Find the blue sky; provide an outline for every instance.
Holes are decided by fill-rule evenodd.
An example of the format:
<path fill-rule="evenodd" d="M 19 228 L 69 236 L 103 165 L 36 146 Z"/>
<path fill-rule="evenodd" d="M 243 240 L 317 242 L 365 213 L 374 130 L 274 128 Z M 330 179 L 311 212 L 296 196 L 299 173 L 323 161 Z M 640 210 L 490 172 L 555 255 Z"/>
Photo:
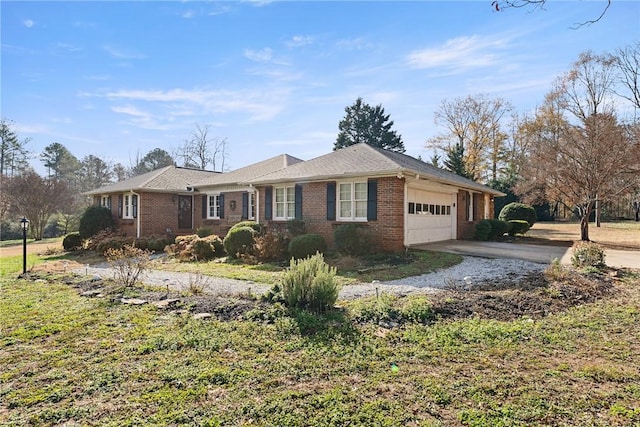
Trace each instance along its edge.
<path fill-rule="evenodd" d="M 430 157 L 424 141 L 442 131 L 434 125 L 434 113 L 442 100 L 481 93 L 510 100 L 519 112 L 530 111 L 540 104 L 555 78 L 567 70 L 580 53 L 589 49 L 599 53 L 623 47 L 640 38 L 640 1 L 615 0 L 601 22 L 573 30 L 571 25 L 599 16 L 605 1 L 549 2 L 545 10 L 511 9 L 495 13 L 489 1 L 399 1 L 173 2 L 59 2 L 1 1 L 1 115 L 14 122 L 21 138 L 32 138 L 27 147 L 37 155 L 51 142 L 63 143 L 78 159 L 90 154 L 129 166 L 135 158 L 159 146 L 170 153 L 192 136 L 196 123 L 210 126 L 210 136 L 227 138 L 227 168 L 234 169 L 283 153 L 306 159 L 331 152 L 345 108 L 361 97 L 371 105 L 381 104 L 394 122 L 394 129 L 402 136 L 408 155 Z M 44 172 L 40 160 L 32 161 L 37 171 Z"/>

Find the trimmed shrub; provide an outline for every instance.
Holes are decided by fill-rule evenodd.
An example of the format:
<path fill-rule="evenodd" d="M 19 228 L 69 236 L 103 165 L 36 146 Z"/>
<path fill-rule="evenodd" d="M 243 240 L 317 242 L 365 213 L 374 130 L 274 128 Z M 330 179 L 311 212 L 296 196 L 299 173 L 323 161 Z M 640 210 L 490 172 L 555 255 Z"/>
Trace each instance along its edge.
<path fill-rule="evenodd" d="M 201 238 L 195 235 L 176 236 L 174 244 L 168 245 L 163 250 L 171 256 L 176 256 L 182 261 L 195 261 L 209 260 L 218 257 L 224 256 L 225 252 L 222 240 L 218 235 L 212 235 Z"/>
<path fill-rule="evenodd" d="M 510 222 L 509 220 L 510 227 L 509 234 L 510 236 L 514 236 L 517 234 L 523 235 L 527 233 L 530 228 L 530 226 L 528 222 L 524 220 L 511 220 Z"/>
<path fill-rule="evenodd" d="M 373 243 L 373 237 L 369 228 L 359 224 L 344 224 L 337 227 L 334 232 L 334 242 L 339 253 L 358 256 L 368 254 L 371 250 Z"/>
<path fill-rule="evenodd" d="M 249 226 L 243 226 L 237 227 L 233 226 L 228 232 L 223 241 L 224 248 L 229 257 L 235 258 L 241 255 L 250 254 L 252 251 L 254 243 L 254 238 L 258 233 L 255 229 Z"/>
<path fill-rule="evenodd" d="M 105 254 L 110 250 L 123 250 L 127 246 L 131 246 L 135 247 L 135 238 L 118 235 L 115 235 L 103 239 L 97 244 L 95 249 L 97 253 Z"/>
<path fill-rule="evenodd" d="M 115 230 L 115 223 L 110 210 L 108 208 L 95 205 L 87 207 L 80 218 L 79 229 L 79 234 L 83 239 L 87 239 L 105 230 Z"/>
<path fill-rule="evenodd" d="M 483 219 L 476 226 L 474 237 L 475 240 L 484 241 L 488 241 L 492 228 L 490 221 Z"/>
<path fill-rule="evenodd" d="M 245 227 L 249 227 L 251 228 L 259 234 L 262 234 L 264 230 L 262 224 L 259 223 L 255 221 L 246 220 L 248 221 L 242 221 L 235 224 L 230 228 L 229 232 L 230 232 L 235 229 Z"/>
<path fill-rule="evenodd" d="M 582 268 L 585 267 L 602 267 L 606 266 L 605 261 L 605 251 L 600 245 L 589 242 L 579 242 L 574 248 L 571 260 L 574 267 Z"/>
<path fill-rule="evenodd" d="M 510 228 L 510 224 L 506 221 L 494 219 L 488 219 L 491 226 L 491 231 L 489 235 L 489 240 L 496 240 L 501 237 L 505 234 L 509 232 Z"/>
<path fill-rule="evenodd" d="M 328 266 L 324 261 L 323 254 L 319 254 L 300 260 L 291 259 L 290 263 L 290 267 L 285 273 L 282 280 L 282 293 L 285 304 L 289 307 L 306 309 L 320 313 L 331 309 L 337 300 L 340 288 L 336 278 L 336 268 Z"/>
<path fill-rule="evenodd" d="M 305 235 L 298 236 L 292 239 L 288 246 L 289 253 L 293 258 L 298 259 L 306 258 L 317 253 L 324 253 L 326 250 L 326 242 L 322 236 L 317 234 L 303 234 Z"/>
<path fill-rule="evenodd" d="M 503 207 L 499 214 L 498 219 L 505 221 L 519 220 L 523 220 L 528 222 L 530 227 L 534 225 L 536 221 L 536 214 L 535 210 L 532 206 L 517 202 L 512 202 Z"/>
<path fill-rule="evenodd" d="M 214 234 L 213 229 L 209 227 L 201 226 L 196 231 L 197 236 L 201 238 L 203 238 Z"/>
<path fill-rule="evenodd" d="M 148 250 L 154 252 L 160 252 L 164 251 L 166 246 L 171 244 L 175 240 L 167 236 L 157 235 L 150 235 L 152 236 L 142 237 L 136 240 L 135 245 L 136 247 L 144 250 Z"/>
<path fill-rule="evenodd" d="M 209 242 L 202 239 L 199 239 L 192 242 L 192 253 L 194 258 L 198 261 L 210 260 L 215 257 L 215 251 L 213 247 Z"/>
<path fill-rule="evenodd" d="M 79 233 L 72 233 L 65 236 L 62 243 L 64 249 L 68 251 L 72 251 L 77 250 L 82 248 L 83 239 L 81 237 Z"/>
<path fill-rule="evenodd" d="M 297 236 L 305 234 L 305 223 L 303 220 L 297 219 L 289 219 L 287 222 L 287 232 L 291 234 L 293 236 Z"/>

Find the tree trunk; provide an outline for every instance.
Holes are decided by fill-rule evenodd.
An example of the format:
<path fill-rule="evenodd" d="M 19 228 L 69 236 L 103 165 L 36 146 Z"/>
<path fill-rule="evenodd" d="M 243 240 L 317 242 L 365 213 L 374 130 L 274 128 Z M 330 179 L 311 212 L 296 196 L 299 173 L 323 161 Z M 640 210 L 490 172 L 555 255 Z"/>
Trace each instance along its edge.
<path fill-rule="evenodd" d="M 590 201 L 582 210 L 581 225 L 581 241 L 590 241 L 589 236 L 589 221 L 590 215 L 593 209 L 593 205 Z"/>

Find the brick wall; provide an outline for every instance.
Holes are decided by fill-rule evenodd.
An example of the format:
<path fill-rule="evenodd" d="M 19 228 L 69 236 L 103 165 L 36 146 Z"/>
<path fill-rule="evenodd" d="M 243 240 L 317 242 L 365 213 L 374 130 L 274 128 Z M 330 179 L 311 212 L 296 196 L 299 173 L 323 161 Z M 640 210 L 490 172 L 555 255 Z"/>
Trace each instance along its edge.
<path fill-rule="evenodd" d="M 472 193 L 473 201 L 473 221 L 468 221 L 468 210 L 469 196 L 467 191 L 463 190 L 459 190 L 457 196 L 457 239 L 472 239 L 475 233 L 476 224 L 481 220 L 484 219 L 484 211 L 485 201 L 484 194 Z M 491 213 L 493 212 L 491 203 L 489 208 Z"/>
<path fill-rule="evenodd" d="M 404 179 L 399 179 L 395 177 L 377 179 L 377 220 L 369 221 L 360 223 L 368 226 L 374 237 L 375 248 L 379 251 L 399 251 L 404 249 Z M 326 204 L 327 194 L 327 182 L 316 182 L 302 184 L 302 196 L 303 200 L 302 213 L 305 228 L 307 233 L 321 234 L 325 239 L 329 248 L 334 246 L 333 232 L 339 225 L 354 223 L 341 221 L 328 221 Z M 260 222 L 264 223 L 270 229 L 281 231 L 286 230 L 286 221 L 264 221 L 265 213 L 264 186 L 259 191 Z"/>

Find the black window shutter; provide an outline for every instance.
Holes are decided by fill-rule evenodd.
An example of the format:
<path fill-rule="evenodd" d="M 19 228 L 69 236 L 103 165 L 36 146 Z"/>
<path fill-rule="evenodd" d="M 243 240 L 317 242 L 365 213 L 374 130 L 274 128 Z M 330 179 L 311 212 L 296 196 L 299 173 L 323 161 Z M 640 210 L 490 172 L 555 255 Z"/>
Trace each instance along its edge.
<path fill-rule="evenodd" d="M 372 221 L 377 219 L 377 180 L 373 179 L 368 180 L 367 199 L 367 220 Z"/>
<path fill-rule="evenodd" d="M 270 186 L 265 188 L 265 219 L 270 220 L 272 219 L 272 196 L 273 188 Z"/>
<path fill-rule="evenodd" d="M 327 195 L 326 199 L 327 211 L 326 219 L 333 222 L 336 218 L 336 182 L 327 182 Z"/>
<path fill-rule="evenodd" d="M 138 196 L 136 195 L 132 195 L 132 202 L 133 218 L 137 218 L 138 214 Z"/>
<path fill-rule="evenodd" d="M 302 184 L 296 184 L 295 187 L 295 219 L 301 220 L 302 218 Z"/>
<path fill-rule="evenodd" d="M 112 207 L 112 197 L 110 194 L 108 197 L 108 207 L 110 211 Z"/>
<path fill-rule="evenodd" d="M 225 195 L 221 194 L 217 197 L 219 197 L 219 218 L 224 218 L 224 196 Z"/>
<path fill-rule="evenodd" d="M 123 217 L 123 195 L 119 195 L 118 198 L 118 217 L 121 218 Z"/>
<path fill-rule="evenodd" d="M 208 197 L 207 195 L 203 195 L 202 198 L 202 218 L 205 219 L 207 218 L 208 204 Z"/>
<path fill-rule="evenodd" d="M 248 208 L 249 194 L 245 192 L 245 193 L 242 194 L 242 202 L 241 219 L 244 220 L 248 219 Z"/>

